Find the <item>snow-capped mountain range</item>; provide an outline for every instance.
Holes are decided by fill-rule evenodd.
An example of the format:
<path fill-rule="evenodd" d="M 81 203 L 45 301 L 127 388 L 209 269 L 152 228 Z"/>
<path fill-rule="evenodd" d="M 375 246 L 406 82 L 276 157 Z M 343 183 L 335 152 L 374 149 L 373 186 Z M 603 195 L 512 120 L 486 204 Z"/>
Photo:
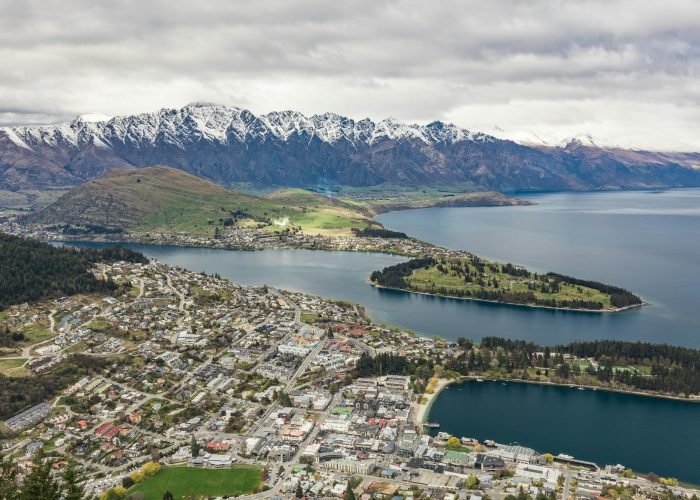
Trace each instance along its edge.
<path fill-rule="evenodd" d="M 294 137 L 316 138 L 325 143 L 334 144 L 341 140 L 369 145 L 385 140 L 397 140 L 416 139 L 428 144 L 467 141 L 489 141 L 495 138 L 479 133 L 474 133 L 451 124 L 447 124 L 437 121 L 425 126 L 404 123 L 390 117 L 377 123 L 367 118 L 358 121 L 332 113 L 327 113 L 308 117 L 296 111 L 273 112 L 257 116 L 242 108 L 205 103 L 194 103 L 179 109 L 162 109 L 156 112 L 107 119 L 93 115 L 83 115 L 68 123 L 44 126 L 5 128 L 0 129 L 18 146 L 30 150 L 36 147 L 66 145 L 80 147 L 90 144 L 102 147 L 132 143 L 156 144 L 162 143 L 185 149 L 192 144 L 201 141 L 208 141 L 224 145 L 234 142 L 261 141 L 288 141 Z"/>
<path fill-rule="evenodd" d="M 8 189 L 75 185 L 99 176 L 113 167 L 169 165 L 226 185 L 237 182 L 249 182 L 262 185 L 311 187 L 319 184 L 370 185 L 385 183 L 417 185 L 463 184 L 503 190 L 526 190 L 680 186 L 700 184 L 700 173 L 691 166 L 698 163 L 697 154 L 674 155 L 601 149 L 592 141 L 571 140 L 565 147 L 527 146 L 438 121 L 424 125 L 408 124 L 391 118 L 376 122 L 369 119 L 355 120 L 332 113 L 309 116 L 293 111 L 274 112 L 257 116 L 245 109 L 208 103 L 194 103 L 179 109 L 162 109 L 156 112 L 110 118 L 97 115 L 83 115 L 69 123 L 43 126 L 25 126 L 0 129 L 0 187 Z"/>

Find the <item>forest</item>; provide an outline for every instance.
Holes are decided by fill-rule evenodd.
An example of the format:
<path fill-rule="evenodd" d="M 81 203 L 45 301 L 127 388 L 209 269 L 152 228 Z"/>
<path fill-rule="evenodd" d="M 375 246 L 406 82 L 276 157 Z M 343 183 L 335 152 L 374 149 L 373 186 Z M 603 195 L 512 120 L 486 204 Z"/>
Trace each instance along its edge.
<path fill-rule="evenodd" d="M 568 276 L 550 272 L 546 275 L 552 278 L 575 285 L 595 289 L 603 293 L 610 295 L 610 299 L 613 306 L 618 307 L 626 307 L 633 305 L 642 304 L 641 298 L 627 290 L 622 288 L 593 281 L 582 280 Z"/>
<path fill-rule="evenodd" d="M 363 229 L 352 228 L 353 233 L 358 237 L 368 237 L 387 238 L 408 239 L 407 233 L 394 231 L 383 228 L 368 227 Z"/>
<path fill-rule="evenodd" d="M 436 263 L 435 259 L 431 258 L 414 259 L 391 266 L 385 268 L 381 271 L 373 271 L 369 279 L 378 285 L 393 288 L 405 288 L 406 284 L 405 277 L 410 276 L 414 270 L 421 268 L 428 268 Z"/>
<path fill-rule="evenodd" d="M 372 357 L 365 353 L 358 360 L 354 375 L 360 377 L 391 375 L 411 375 L 416 392 L 422 392 L 432 376 L 456 377 L 461 376 L 504 376 L 510 378 L 528 380 L 535 374 L 545 376 L 542 380 L 557 383 L 570 383 L 592 382 L 601 386 L 627 390 L 639 390 L 677 396 L 700 394 L 700 350 L 659 344 L 607 340 L 578 342 L 551 347 L 537 345 L 531 342 L 494 337 L 484 337 L 479 345 L 461 337 L 457 344 L 458 348 L 456 356 L 444 356 L 439 353 L 432 359 L 410 359 L 404 356 L 385 353 Z M 578 360 L 593 359 L 597 365 L 590 364 L 584 369 Z"/>
<path fill-rule="evenodd" d="M 0 310 L 10 305 L 72 295 L 78 293 L 108 293 L 115 289 L 114 283 L 96 278 L 89 270 L 95 262 L 108 262 L 123 261 L 147 263 L 147 258 L 141 253 L 119 247 L 100 249 L 79 249 L 68 247 L 57 247 L 38 241 L 0 234 Z"/>
<path fill-rule="evenodd" d="M 445 368 L 462 374 L 483 373 L 492 366 L 493 360 L 508 373 L 524 375 L 528 368 L 539 369 L 544 374 L 546 370 L 552 370 L 555 377 L 562 382 L 576 382 L 579 377 L 585 374 L 605 385 L 678 395 L 700 394 L 700 350 L 663 344 L 609 340 L 581 341 L 552 347 L 540 346 L 530 342 L 493 337 L 484 337 L 479 349 L 473 349 L 468 342 L 460 355 L 445 364 Z M 590 364 L 585 368 L 570 359 L 573 355 L 577 359 L 591 359 L 597 363 L 597 368 Z"/>
<path fill-rule="evenodd" d="M 0 393 L 0 420 L 3 420 L 29 407 L 52 398 L 70 385 L 89 373 L 99 371 L 109 363 L 106 359 L 77 354 L 73 354 L 70 358 L 48 373 L 37 376 L 17 377 L 7 377 L 0 375 L 0 383 L 4 389 Z"/>

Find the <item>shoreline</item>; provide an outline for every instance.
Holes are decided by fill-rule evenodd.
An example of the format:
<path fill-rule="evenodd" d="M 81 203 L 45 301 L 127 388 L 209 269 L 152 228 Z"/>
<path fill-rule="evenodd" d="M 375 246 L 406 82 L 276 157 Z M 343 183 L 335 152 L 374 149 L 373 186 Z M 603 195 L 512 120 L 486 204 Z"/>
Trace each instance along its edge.
<path fill-rule="evenodd" d="M 609 387 L 590 385 L 585 385 L 561 383 L 548 381 L 539 381 L 500 377 L 492 377 L 468 375 L 453 379 L 441 379 L 436 386 L 434 394 L 424 394 L 420 397 L 427 397 L 428 400 L 425 405 L 417 404 L 417 412 L 416 416 L 421 418 L 420 421 L 416 419 L 416 424 L 428 421 L 435 398 L 446 388 L 454 383 L 475 382 L 479 379 L 486 381 L 510 382 L 555 387 L 569 388 L 578 390 L 579 387 L 593 391 L 604 391 L 629 395 L 677 401 L 692 404 L 700 404 L 700 394 L 694 397 L 686 398 L 678 396 L 659 394 L 635 390 L 618 389 Z"/>
<path fill-rule="evenodd" d="M 641 303 L 614 309 L 583 309 L 547 306 L 532 304 L 523 304 L 483 299 L 471 297 L 460 297 L 448 295 L 430 293 L 392 287 L 383 286 L 371 281 L 368 281 L 370 285 L 379 289 L 391 290 L 432 297 L 479 302 L 517 307 L 558 311 L 590 313 L 600 314 L 607 313 L 617 313 L 648 305 L 647 301 L 642 301 Z"/>
<path fill-rule="evenodd" d="M 415 423 L 422 426 L 423 422 L 427 422 L 431 408 L 436 397 L 449 385 L 454 382 L 454 380 L 446 379 L 438 379 L 438 382 L 434 388 L 434 392 L 431 394 L 423 393 L 420 398 L 426 397 L 427 401 L 422 405 L 419 401 L 416 405 Z"/>

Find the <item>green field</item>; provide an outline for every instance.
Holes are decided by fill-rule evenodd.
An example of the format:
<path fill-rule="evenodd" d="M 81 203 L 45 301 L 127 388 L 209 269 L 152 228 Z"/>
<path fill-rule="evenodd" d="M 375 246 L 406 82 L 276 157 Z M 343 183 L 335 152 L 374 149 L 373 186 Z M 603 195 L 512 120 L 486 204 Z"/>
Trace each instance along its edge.
<path fill-rule="evenodd" d="M 321 320 L 321 318 L 320 314 L 313 312 L 302 312 L 301 314 L 301 318 L 300 318 L 302 322 L 311 324 Z"/>
<path fill-rule="evenodd" d="M 105 331 L 111 328 L 112 324 L 105 320 L 99 319 L 95 319 L 87 325 L 91 330 L 99 332 Z"/>
<path fill-rule="evenodd" d="M 205 469 L 186 467 L 166 467 L 157 474 L 132 487 L 127 493 L 131 494 L 139 492 L 144 494 L 146 500 L 161 500 L 165 491 L 170 491 L 176 500 L 184 497 L 229 496 L 254 493 L 261 483 L 262 470 L 257 466 L 237 465 L 230 469 Z"/>
<path fill-rule="evenodd" d="M 24 334 L 25 338 L 19 345 L 30 345 L 45 341 L 53 337 L 53 335 L 50 330 L 49 330 L 39 323 L 32 323 L 23 327 L 20 331 Z"/>
<path fill-rule="evenodd" d="M 7 376 L 23 376 L 27 374 L 26 370 L 20 367 L 26 363 L 27 359 L 23 358 L 3 359 L 0 358 L 0 374 Z"/>

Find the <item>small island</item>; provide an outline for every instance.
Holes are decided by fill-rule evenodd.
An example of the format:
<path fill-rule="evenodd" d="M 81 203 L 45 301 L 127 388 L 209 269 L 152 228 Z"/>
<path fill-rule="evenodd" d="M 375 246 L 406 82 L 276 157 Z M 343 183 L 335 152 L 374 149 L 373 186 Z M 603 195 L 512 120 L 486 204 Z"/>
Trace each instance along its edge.
<path fill-rule="evenodd" d="M 474 255 L 455 257 L 426 257 L 413 259 L 372 273 L 369 281 L 375 286 L 431 295 L 536 307 L 602 312 L 616 312 L 643 304 L 642 298 L 624 289 L 592 281 L 582 280 L 555 273 L 538 274 L 510 263 L 505 264 L 489 261 Z"/>

